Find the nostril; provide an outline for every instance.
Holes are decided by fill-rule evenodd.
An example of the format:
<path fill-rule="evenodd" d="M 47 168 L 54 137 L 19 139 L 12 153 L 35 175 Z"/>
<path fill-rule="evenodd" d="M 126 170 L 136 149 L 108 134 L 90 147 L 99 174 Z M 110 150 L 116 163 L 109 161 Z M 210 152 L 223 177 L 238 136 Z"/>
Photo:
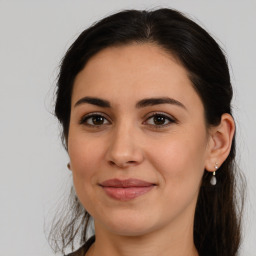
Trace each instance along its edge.
<path fill-rule="evenodd" d="M 110 165 L 112 165 L 112 166 L 116 164 L 112 161 L 110 161 Z"/>
<path fill-rule="evenodd" d="M 136 164 L 136 161 L 128 161 L 127 164 Z"/>
<path fill-rule="evenodd" d="M 131 165 L 134 165 L 138 162 L 134 161 L 128 161 L 123 163 L 119 163 L 111 160 L 110 162 L 109 160 L 110 165 L 113 166 L 117 166 L 122 168 L 127 167 Z"/>

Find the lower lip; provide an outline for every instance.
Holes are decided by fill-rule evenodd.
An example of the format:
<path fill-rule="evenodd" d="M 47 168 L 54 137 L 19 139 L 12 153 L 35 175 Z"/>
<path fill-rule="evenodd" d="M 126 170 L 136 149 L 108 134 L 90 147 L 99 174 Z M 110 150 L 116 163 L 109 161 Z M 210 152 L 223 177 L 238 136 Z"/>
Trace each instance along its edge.
<path fill-rule="evenodd" d="M 112 198 L 122 201 L 126 201 L 134 199 L 150 191 L 154 186 L 153 184 L 152 186 L 140 187 L 129 187 L 125 188 L 107 187 L 102 187 L 106 194 Z"/>

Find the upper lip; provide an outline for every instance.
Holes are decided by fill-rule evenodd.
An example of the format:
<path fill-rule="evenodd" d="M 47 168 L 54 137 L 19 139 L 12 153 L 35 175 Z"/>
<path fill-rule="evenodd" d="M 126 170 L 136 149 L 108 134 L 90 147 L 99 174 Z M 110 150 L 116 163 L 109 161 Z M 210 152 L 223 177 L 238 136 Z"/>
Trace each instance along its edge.
<path fill-rule="evenodd" d="M 122 180 L 118 179 L 112 179 L 104 181 L 101 183 L 100 184 L 101 186 L 106 187 L 115 187 L 120 188 L 137 187 L 146 187 L 151 186 L 156 184 L 149 182 L 137 179 L 132 179 L 132 178 L 130 179 L 126 179 Z"/>

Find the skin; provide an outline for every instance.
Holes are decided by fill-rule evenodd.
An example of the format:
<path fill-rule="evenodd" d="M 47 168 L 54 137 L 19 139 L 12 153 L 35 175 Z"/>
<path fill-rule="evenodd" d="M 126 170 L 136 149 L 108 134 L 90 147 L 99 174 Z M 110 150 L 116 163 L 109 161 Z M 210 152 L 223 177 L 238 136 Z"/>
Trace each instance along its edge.
<path fill-rule="evenodd" d="M 185 69 L 175 58 L 154 44 L 131 44 L 129 45 L 106 48 L 92 57 L 75 79 L 72 97 L 70 124 L 68 139 L 68 150 L 75 189 L 78 197 L 84 207 L 94 217 L 96 241 L 87 254 L 97 256 L 101 255 L 108 256 L 154 255 L 191 256 L 198 255 L 193 242 L 193 221 L 198 194 L 202 177 L 204 170 L 213 171 L 216 162 L 220 166 L 229 153 L 234 130 L 233 118 L 227 114 L 223 115 L 219 127 L 206 128 L 204 116 L 204 108 L 201 100 L 193 88 Z M 107 195 L 99 184 L 103 181 L 114 178 L 123 179 L 134 178 L 154 183 L 154 188 L 147 193 L 132 200 L 126 201 L 115 200 Z M 141 107 L 136 107 L 137 103 L 143 99 L 169 97 L 183 105 L 167 103 Z M 110 103 L 110 107 L 97 106 L 88 102 L 76 103 L 84 97 L 92 97 L 106 100 Z M 161 113 L 160 127 L 154 115 Z M 100 115 L 101 119 L 89 118 L 88 114 Z"/>

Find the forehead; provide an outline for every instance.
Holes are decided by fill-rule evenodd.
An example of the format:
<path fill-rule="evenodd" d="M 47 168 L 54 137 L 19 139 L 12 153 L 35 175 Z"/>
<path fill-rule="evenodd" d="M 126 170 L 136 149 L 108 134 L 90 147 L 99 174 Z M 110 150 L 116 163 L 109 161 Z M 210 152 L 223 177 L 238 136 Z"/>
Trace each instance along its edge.
<path fill-rule="evenodd" d="M 196 101 L 200 104 L 202 104 L 200 99 L 193 87 L 192 83 L 188 77 L 188 73 L 175 57 L 165 51 L 158 46 L 149 43 L 139 44 L 134 44 L 115 47 L 109 47 L 101 51 L 92 57 L 87 63 L 84 68 L 77 76 L 74 83 L 72 102 L 76 101 L 85 96 L 94 96 L 106 98 L 110 100 L 122 101 L 128 103 L 132 100 L 140 100 L 140 98 L 169 96 L 177 100 Z"/>

